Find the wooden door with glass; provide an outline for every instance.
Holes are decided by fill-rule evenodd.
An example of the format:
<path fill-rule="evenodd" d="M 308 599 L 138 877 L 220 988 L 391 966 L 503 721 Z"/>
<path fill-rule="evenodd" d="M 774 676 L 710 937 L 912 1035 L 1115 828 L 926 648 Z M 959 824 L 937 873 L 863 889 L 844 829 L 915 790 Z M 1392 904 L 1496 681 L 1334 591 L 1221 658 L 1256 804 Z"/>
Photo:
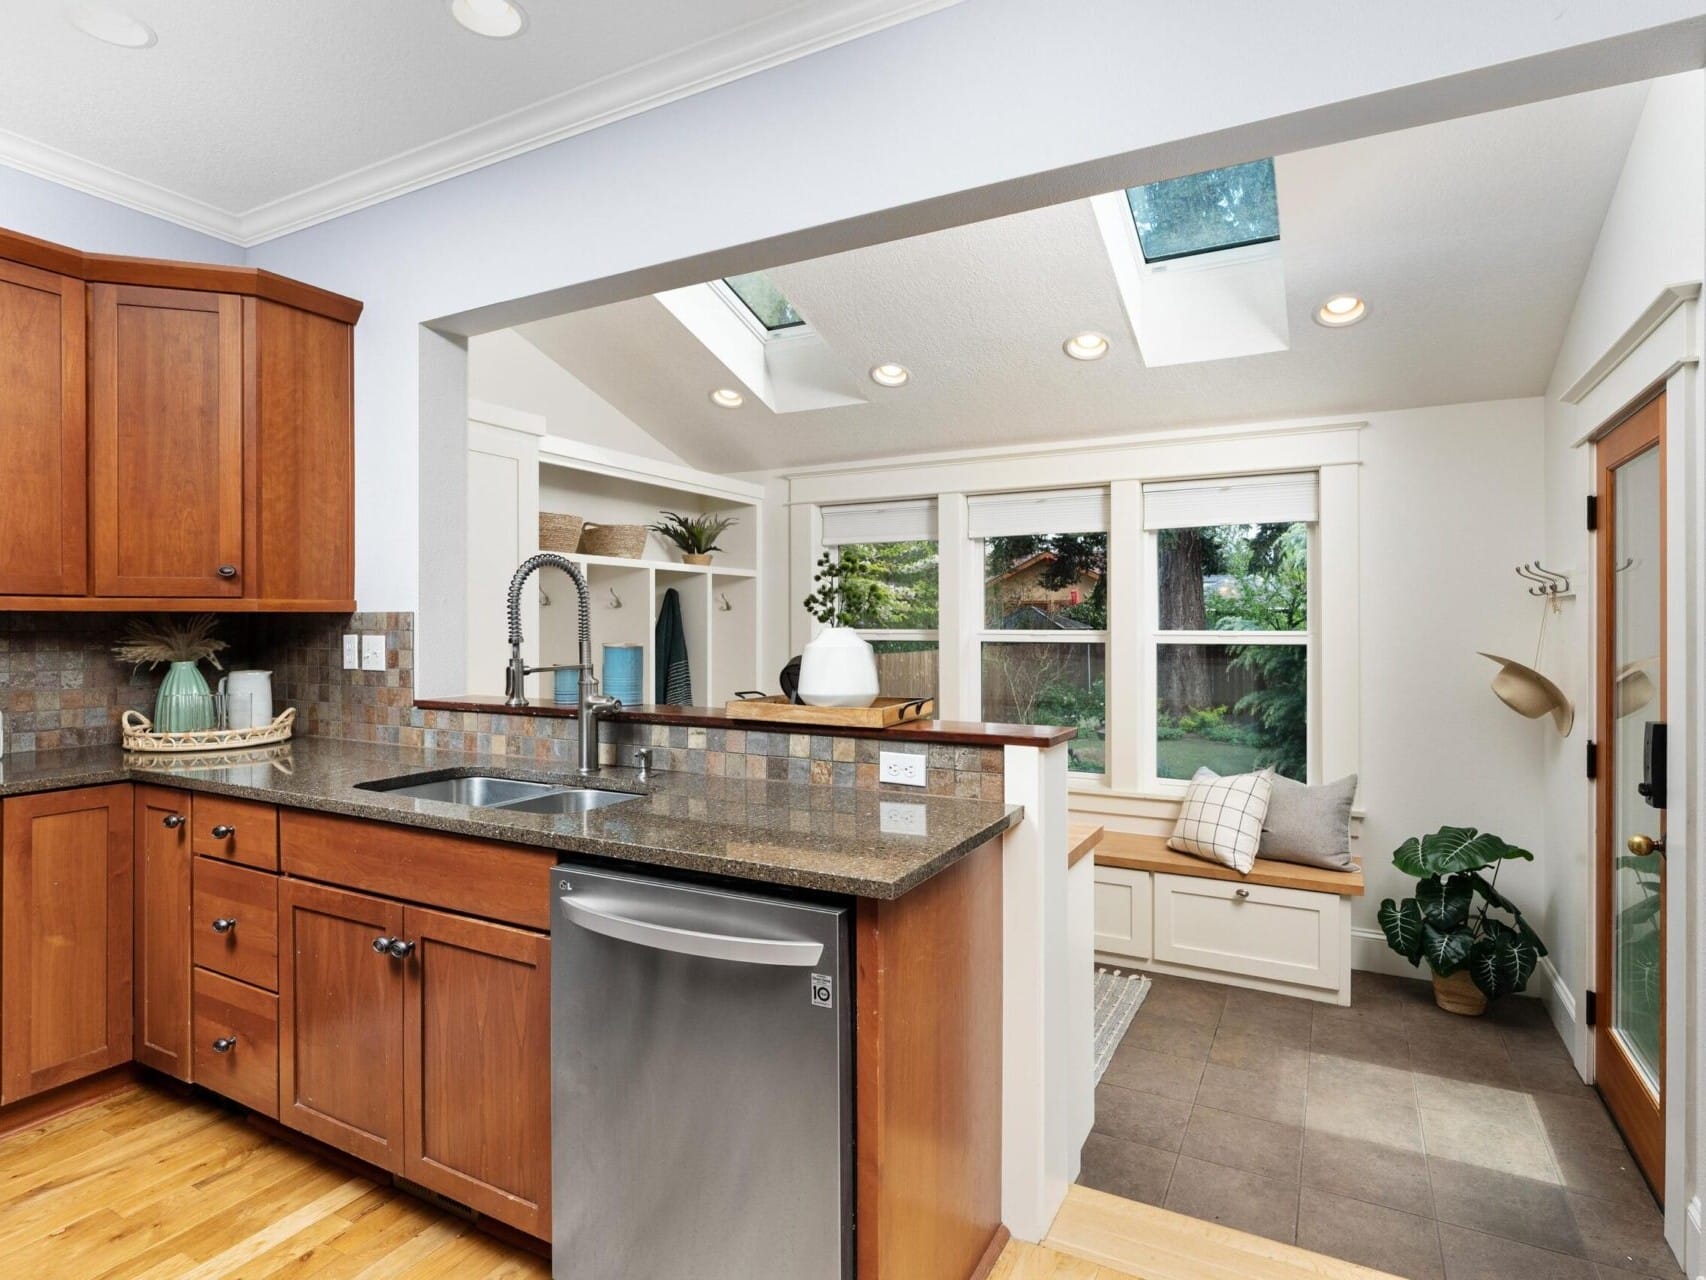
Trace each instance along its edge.
<path fill-rule="evenodd" d="M 1664 1194 L 1665 810 L 1665 405 L 1662 393 L 1622 420 L 1597 442 L 1599 600 L 1597 682 L 1598 714 L 1596 952 L 1596 1084 L 1647 1180 L 1661 1202 Z"/>

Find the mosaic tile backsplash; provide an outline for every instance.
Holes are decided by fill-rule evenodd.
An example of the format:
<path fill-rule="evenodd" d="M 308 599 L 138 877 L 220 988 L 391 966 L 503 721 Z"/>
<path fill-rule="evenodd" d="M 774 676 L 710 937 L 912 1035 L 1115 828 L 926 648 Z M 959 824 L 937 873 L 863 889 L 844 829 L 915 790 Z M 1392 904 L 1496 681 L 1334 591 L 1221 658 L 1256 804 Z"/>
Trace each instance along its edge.
<path fill-rule="evenodd" d="M 414 614 L 400 612 L 345 615 L 227 615 L 218 631 L 231 647 L 222 657 L 225 667 L 272 670 L 275 706 L 296 706 L 298 735 L 485 753 L 551 765 L 574 765 L 577 753 L 574 719 L 421 709 L 414 706 Z M 0 702 L 7 753 L 114 743 L 120 738 L 119 719 L 126 707 L 150 711 L 161 673 L 133 670 L 110 655 L 127 619 L 113 615 L 0 613 Z M 812 734 L 611 722 L 602 727 L 601 763 L 629 765 L 636 747 L 651 747 L 653 769 L 876 789 L 879 749 L 927 756 L 927 793 L 997 800 L 1003 797 L 1002 749 L 895 743 Z M 345 670 L 341 659 L 344 634 L 384 634 L 387 665 L 383 671 Z"/>

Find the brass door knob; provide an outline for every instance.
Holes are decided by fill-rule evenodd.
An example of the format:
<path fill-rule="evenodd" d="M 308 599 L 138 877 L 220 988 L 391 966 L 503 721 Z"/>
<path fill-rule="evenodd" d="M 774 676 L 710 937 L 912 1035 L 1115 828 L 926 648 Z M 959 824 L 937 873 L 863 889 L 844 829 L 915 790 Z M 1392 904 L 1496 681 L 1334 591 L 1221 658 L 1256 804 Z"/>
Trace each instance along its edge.
<path fill-rule="evenodd" d="M 1636 834 L 1630 836 L 1627 841 L 1627 847 L 1630 853 L 1639 857 L 1648 857 L 1655 853 L 1663 853 L 1665 848 L 1664 839 L 1656 839 L 1646 834 Z"/>

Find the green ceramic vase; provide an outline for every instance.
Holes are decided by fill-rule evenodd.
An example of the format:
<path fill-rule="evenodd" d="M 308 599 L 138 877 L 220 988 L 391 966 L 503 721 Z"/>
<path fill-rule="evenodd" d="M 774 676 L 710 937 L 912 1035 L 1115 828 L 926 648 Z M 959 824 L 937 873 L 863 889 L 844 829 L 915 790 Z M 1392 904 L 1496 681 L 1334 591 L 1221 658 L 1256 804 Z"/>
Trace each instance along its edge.
<path fill-rule="evenodd" d="M 156 699 L 154 728 L 157 732 L 172 733 L 203 731 L 214 727 L 214 706 L 211 692 L 195 661 L 171 662 Z"/>

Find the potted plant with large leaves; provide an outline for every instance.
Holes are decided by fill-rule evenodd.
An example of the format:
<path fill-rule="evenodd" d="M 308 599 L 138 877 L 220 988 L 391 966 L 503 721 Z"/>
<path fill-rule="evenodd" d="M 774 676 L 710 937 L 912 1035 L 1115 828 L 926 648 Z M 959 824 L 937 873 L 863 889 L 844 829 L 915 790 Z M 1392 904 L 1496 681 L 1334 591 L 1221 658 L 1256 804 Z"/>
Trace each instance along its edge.
<path fill-rule="evenodd" d="M 1474 1016 L 1483 1013 L 1489 1000 L 1522 991 L 1546 947 L 1518 910 L 1496 887 L 1500 867 L 1509 860 L 1533 861 L 1533 854 L 1474 828 L 1447 826 L 1430 835 L 1409 838 L 1392 856 L 1395 866 L 1418 879 L 1415 896 L 1398 901 L 1388 898 L 1381 903 L 1377 918 L 1391 948 L 1416 966 L 1425 959 L 1432 972 L 1436 1003 L 1447 1011 Z"/>

